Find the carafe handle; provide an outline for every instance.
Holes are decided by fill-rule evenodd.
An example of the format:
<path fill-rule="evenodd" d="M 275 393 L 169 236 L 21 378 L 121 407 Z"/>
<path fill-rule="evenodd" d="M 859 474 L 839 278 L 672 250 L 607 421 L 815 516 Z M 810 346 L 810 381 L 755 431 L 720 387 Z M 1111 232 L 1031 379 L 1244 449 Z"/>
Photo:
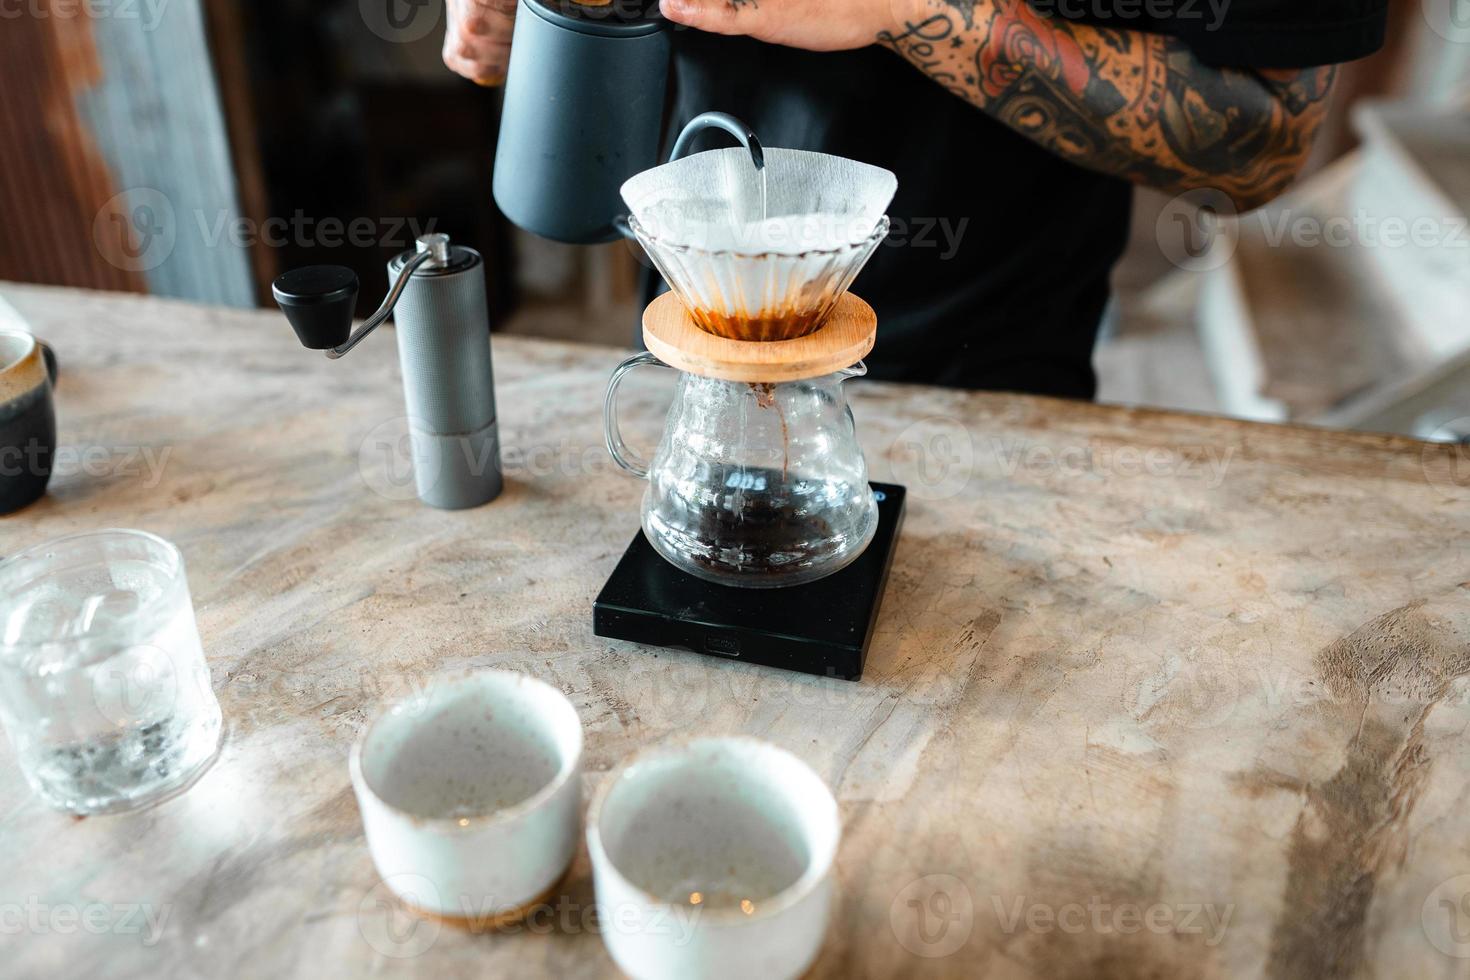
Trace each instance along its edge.
<path fill-rule="evenodd" d="M 616 395 L 623 377 L 636 367 L 647 365 L 669 368 L 651 352 L 642 352 L 629 357 L 620 363 L 610 378 L 604 401 L 604 429 L 606 446 L 614 461 L 623 469 L 641 479 L 647 479 L 649 472 L 649 464 L 630 449 L 622 438 L 616 412 Z"/>

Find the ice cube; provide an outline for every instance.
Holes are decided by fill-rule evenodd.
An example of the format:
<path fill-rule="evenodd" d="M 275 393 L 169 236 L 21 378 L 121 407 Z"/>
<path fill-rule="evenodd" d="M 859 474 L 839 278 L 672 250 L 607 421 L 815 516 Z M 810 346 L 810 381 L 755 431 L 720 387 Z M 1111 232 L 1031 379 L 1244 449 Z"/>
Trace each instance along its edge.
<path fill-rule="evenodd" d="M 95 594 L 87 598 L 78 617 L 77 632 L 82 633 L 89 631 L 95 626 L 104 626 L 108 623 L 117 623 L 138 612 L 143 606 L 143 597 L 131 589 L 115 588 L 104 592 Z"/>
<path fill-rule="evenodd" d="M 65 636 L 76 608 L 60 589 L 50 588 L 38 588 L 34 592 L 19 599 L 6 618 L 3 641 L 8 645 L 34 644 Z"/>

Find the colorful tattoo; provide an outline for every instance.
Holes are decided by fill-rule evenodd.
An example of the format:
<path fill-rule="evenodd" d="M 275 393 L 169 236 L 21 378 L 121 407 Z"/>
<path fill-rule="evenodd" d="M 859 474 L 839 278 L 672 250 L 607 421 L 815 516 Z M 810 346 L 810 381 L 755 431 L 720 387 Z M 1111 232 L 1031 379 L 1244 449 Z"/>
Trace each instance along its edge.
<path fill-rule="evenodd" d="M 930 17 L 906 24 L 903 33 L 883 32 L 876 40 L 893 49 L 941 85 L 1041 145 L 1081 165 L 1169 191 L 1209 188 L 1223 192 L 1243 208 L 1255 206 L 1277 195 L 1301 168 L 1321 121 L 1335 75 L 1334 67 L 1272 72 L 1213 68 L 1198 60 L 1183 41 L 1157 34 L 1093 27 L 1039 14 L 1024 0 L 931 0 L 937 11 Z"/>

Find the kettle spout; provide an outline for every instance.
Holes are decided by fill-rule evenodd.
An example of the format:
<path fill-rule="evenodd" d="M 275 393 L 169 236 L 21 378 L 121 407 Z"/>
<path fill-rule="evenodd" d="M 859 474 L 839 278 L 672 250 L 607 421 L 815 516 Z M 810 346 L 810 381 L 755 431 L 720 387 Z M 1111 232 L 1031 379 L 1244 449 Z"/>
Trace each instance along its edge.
<path fill-rule="evenodd" d="M 729 114 L 721 112 L 705 112 L 692 119 L 679 134 L 669 158 L 670 162 L 682 158 L 687 152 L 695 137 L 705 130 L 711 128 L 719 128 L 733 135 L 749 151 L 754 168 L 758 171 L 765 169 L 765 158 L 763 146 L 751 127 Z"/>

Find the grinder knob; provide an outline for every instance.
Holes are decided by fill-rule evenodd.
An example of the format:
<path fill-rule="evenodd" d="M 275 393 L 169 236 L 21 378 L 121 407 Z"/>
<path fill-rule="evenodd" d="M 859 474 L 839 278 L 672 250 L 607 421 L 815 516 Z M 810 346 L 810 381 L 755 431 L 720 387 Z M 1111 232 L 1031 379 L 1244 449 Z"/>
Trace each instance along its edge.
<path fill-rule="evenodd" d="M 304 348 L 316 350 L 328 350 L 342 345 L 349 339 L 359 286 L 358 276 L 348 267 L 328 265 L 315 265 L 289 271 L 276 278 L 272 287 L 274 298 L 288 319 Z"/>

